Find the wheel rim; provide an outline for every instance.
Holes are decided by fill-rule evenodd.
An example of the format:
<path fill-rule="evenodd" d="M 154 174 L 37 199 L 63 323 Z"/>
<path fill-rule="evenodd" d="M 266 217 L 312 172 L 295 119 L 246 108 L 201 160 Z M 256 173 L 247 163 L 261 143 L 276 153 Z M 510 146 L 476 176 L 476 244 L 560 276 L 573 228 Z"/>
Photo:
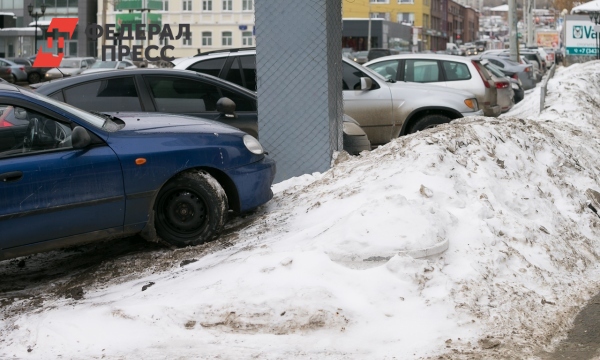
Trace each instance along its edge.
<path fill-rule="evenodd" d="M 159 202 L 159 220 L 168 232 L 182 236 L 192 236 L 202 229 L 208 220 L 207 213 L 207 207 L 203 199 L 193 192 L 186 189 L 176 189 L 164 195 Z"/>

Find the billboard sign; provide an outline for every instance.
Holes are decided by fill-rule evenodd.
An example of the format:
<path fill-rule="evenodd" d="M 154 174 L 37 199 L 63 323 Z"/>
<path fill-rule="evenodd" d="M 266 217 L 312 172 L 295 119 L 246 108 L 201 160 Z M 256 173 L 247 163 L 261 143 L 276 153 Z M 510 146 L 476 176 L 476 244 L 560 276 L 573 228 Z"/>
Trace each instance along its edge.
<path fill-rule="evenodd" d="M 597 33 L 594 28 L 595 24 L 588 20 L 579 19 L 575 20 L 567 19 L 565 25 L 565 41 L 566 55 L 584 55 L 595 56 L 597 51 L 596 46 Z"/>
<path fill-rule="evenodd" d="M 541 31 L 536 33 L 536 42 L 537 46 L 542 47 L 546 47 L 555 49 L 559 47 L 560 41 L 559 33 L 556 31 L 551 31 L 541 32 Z"/>

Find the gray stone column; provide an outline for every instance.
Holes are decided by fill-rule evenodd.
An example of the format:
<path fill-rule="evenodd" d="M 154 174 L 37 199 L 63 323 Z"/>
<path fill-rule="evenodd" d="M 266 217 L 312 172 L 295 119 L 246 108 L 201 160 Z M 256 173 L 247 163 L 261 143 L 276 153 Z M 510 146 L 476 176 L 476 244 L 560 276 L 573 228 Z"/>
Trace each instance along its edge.
<path fill-rule="evenodd" d="M 261 144 L 277 162 L 277 173 L 276 182 L 307 173 L 326 171 L 330 166 L 333 152 L 342 149 L 342 121 L 343 115 L 341 47 L 342 37 L 341 0 L 255 0 L 257 58 L 258 124 Z"/>

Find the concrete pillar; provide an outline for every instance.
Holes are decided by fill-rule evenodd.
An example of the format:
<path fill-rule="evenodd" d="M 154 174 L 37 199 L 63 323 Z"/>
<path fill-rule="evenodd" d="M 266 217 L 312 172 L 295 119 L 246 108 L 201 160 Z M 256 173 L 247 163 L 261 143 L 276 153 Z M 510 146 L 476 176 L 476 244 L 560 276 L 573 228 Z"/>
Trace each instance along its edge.
<path fill-rule="evenodd" d="M 276 182 L 307 173 L 326 171 L 330 167 L 333 152 L 342 149 L 342 127 L 343 109 L 342 86 L 342 25 L 340 0 L 255 0 L 255 13 L 257 55 L 256 59 L 257 71 L 258 121 L 260 140 L 264 147 L 277 162 L 277 173 Z"/>

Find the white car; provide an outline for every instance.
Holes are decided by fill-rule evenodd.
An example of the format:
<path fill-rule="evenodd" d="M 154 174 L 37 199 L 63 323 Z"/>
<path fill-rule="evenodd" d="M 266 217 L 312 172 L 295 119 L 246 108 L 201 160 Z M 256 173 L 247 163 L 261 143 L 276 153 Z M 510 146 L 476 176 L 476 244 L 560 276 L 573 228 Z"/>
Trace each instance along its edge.
<path fill-rule="evenodd" d="M 99 72 L 115 70 L 122 69 L 131 69 L 138 68 L 131 61 L 123 59 L 122 61 L 97 61 L 88 69 L 81 72 L 81 74 L 85 74 Z"/>
<path fill-rule="evenodd" d="M 443 86 L 454 89 L 467 91 L 474 94 L 485 116 L 497 117 L 501 114 L 502 108 L 498 103 L 497 87 L 510 86 L 504 82 L 496 83 L 493 77 L 483 65 L 488 60 L 479 60 L 452 55 L 432 54 L 403 54 L 380 57 L 363 65 L 388 79 L 405 82 L 427 83 L 433 85 Z"/>
<path fill-rule="evenodd" d="M 73 76 L 77 75 L 81 73 L 85 70 L 90 68 L 92 64 L 96 62 L 94 58 L 63 58 L 58 68 L 54 68 L 46 72 L 45 76 L 45 80 L 51 80 L 60 78 L 64 77 Z"/>

